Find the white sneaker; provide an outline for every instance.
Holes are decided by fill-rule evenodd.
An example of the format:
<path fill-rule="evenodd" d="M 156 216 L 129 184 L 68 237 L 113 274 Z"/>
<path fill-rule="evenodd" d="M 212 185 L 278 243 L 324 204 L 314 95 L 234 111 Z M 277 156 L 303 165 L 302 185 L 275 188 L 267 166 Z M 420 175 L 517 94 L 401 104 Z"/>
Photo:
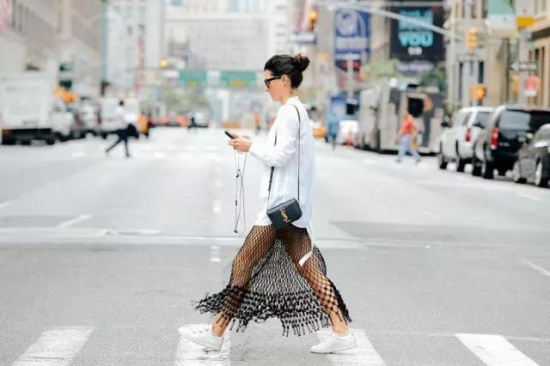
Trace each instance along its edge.
<path fill-rule="evenodd" d="M 342 336 L 332 333 L 329 338 L 311 348 L 312 353 L 324 354 L 340 352 L 354 348 L 357 346 L 355 338 L 351 332 L 347 336 Z"/>
<path fill-rule="evenodd" d="M 185 327 L 179 328 L 179 332 L 182 336 L 182 337 L 191 342 L 195 343 L 204 347 L 211 350 L 220 351 L 222 348 L 224 337 L 220 337 L 215 335 L 210 327 L 205 329 L 192 329 Z"/>

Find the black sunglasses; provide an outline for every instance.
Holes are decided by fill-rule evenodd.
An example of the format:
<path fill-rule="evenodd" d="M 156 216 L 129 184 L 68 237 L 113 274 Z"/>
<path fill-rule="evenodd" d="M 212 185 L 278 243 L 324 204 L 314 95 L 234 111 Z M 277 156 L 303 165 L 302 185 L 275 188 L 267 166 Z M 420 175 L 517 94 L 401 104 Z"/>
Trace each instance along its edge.
<path fill-rule="evenodd" d="M 274 80 L 281 79 L 282 77 L 282 75 L 277 75 L 279 76 L 274 76 L 270 78 L 266 79 L 264 79 L 264 82 L 267 88 L 271 87 L 270 86 L 270 83 Z"/>

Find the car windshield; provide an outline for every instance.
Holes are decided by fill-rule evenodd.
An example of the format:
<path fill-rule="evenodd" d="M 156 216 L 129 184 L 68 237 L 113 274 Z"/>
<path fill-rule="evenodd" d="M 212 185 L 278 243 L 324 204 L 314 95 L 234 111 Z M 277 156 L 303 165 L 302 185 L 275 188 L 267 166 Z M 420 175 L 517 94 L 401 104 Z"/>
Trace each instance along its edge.
<path fill-rule="evenodd" d="M 477 114 L 474 123 L 477 124 L 478 124 L 484 128 L 485 127 L 486 127 L 489 117 L 491 113 L 489 112 L 480 112 L 478 113 Z"/>
<path fill-rule="evenodd" d="M 513 110 L 507 110 L 502 113 L 500 120 L 499 128 L 503 129 L 512 129 L 530 131 L 536 131 L 543 125 L 550 122 L 550 111 L 535 111 Z"/>

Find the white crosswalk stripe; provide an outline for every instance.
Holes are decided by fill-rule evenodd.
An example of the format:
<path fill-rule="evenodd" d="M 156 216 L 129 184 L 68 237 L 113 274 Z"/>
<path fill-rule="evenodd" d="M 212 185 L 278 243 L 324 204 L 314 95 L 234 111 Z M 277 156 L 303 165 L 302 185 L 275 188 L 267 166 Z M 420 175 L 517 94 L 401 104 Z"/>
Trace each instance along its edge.
<path fill-rule="evenodd" d="M 365 334 L 364 330 L 352 329 L 351 331 L 355 337 L 357 342 L 357 348 L 336 354 L 329 354 L 328 357 L 333 365 L 357 365 L 380 366 L 384 366 L 386 365 Z M 330 331 L 318 331 L 318 336 L 321 341 L 330 335 Z"/>
<path fill-rule="evenodd" d="M 42 332 L 37 340 L 14 362 L 11 366 L 69 366 L 78 355 L 92 333 L 94 328 L 83 326 L 73 326 L 71 327 L 60 327 Z M 462 343 L 464 352 L 471 352 L 484 364 L 488 366 L 541 366 L 519 350 L 504 337 L 499 335 L 467 334 L 446 334 L 440 336 L 447 338 L 456 338 Z M 208 350 L 181 337 L 173 361 L 175 366 L 231 366 L 231 349 L 230 332 L 226 332 L 223 349 L 219 352 Z M 351 329 L 357 341 L 357 348 L 336 354 L 325 355 L 332 365 L 344 366 L 349 365 L 384 366 L 393 362 L 388 359 L 384 360 L 367 336 L 364 330 L 358 329 Z M 188 324 L 183 327 L 194 329 L 199 328 L 203 329 L 210 326 L 206 324 Z M 320 331 L 317 336 L 321 341 L 330 335 L 330 331 Z M 272 349 L 275 358 L 278 349 Z M 449 362 L 456 361 L 449 358 Z"/>
<path fill-rule="evenodd" d="M 88 339 L 92 332 L 92 328 L 79 326 L 71 327 L 58 328 L 46 331 L 42 333 L 37 341 L 29 347 L 25 353 L 12 365 L 15 366 L 68 366 L 79 352 Z"/>
<path fill-rule="evenodd" d="M 457 338 L 481 360 L 488 366 L 538 366 L 538 364 L 533 361 L 507 341 L 504 337 L 497 335 L 463 334 L 457 334 Z"/>
<path fill-rule="evenodd" d="M 231 346 L 230 339 L 230 331 L 225 334 L 224 344 L 221 351 L 210 351 L 199 345 L 192 343 L 181 336 L 176 355 L 175 366 L 228 366 L 231 364 L 230 359 L 230 350 Z M 193 324 L 189 325 L 185 325 L 184 328 L 206 328 L 210 326 L 206 324 Z"/>

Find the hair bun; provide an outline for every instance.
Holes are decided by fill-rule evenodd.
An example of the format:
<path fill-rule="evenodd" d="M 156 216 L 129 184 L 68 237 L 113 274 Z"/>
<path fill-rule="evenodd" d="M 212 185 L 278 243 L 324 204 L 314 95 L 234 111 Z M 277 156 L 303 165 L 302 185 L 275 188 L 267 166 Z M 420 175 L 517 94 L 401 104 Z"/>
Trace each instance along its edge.
<path fill-rule="evenodd" d="M 302 72 L 306 70 L 310 63 L 309 57 L 299 54 L 295 56 L 294 57 L 294 63 L 300 72 Z"/>

